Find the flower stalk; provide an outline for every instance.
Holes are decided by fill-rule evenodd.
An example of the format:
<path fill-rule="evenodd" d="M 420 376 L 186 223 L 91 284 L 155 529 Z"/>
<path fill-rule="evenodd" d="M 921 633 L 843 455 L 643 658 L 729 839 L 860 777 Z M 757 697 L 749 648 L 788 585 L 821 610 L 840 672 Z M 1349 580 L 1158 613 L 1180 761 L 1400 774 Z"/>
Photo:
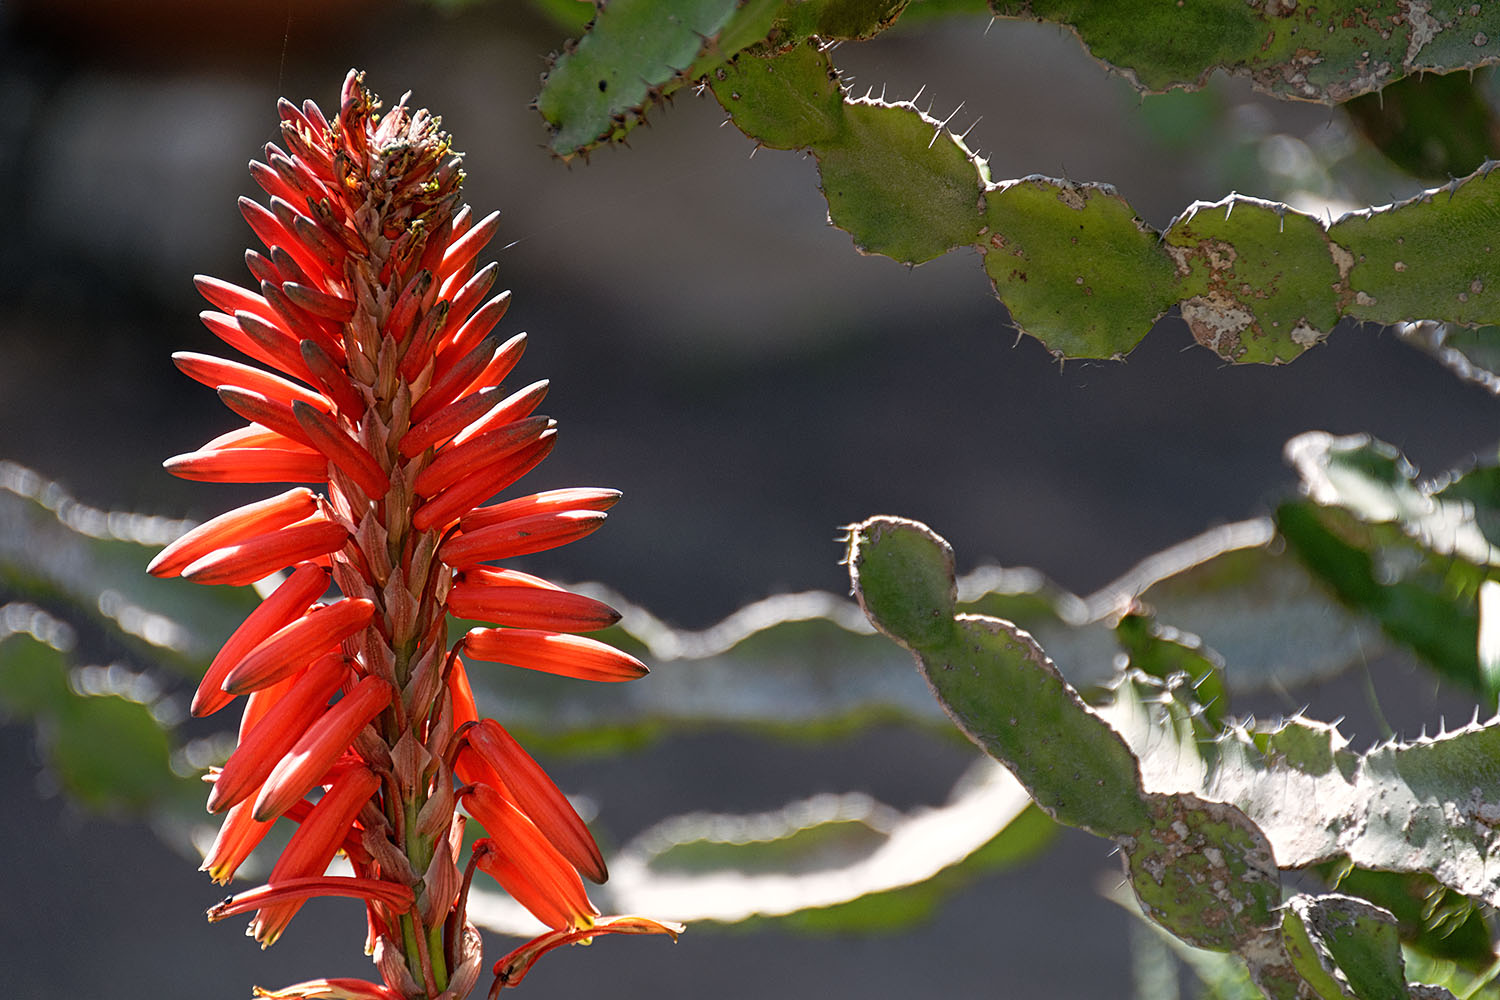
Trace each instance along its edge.
<path fill-rule="evenodd" d="M 269 201 L 241 200 L 240 211 L 266 250 L 245 255 L 254 288 L 200 276 L 195 283 L 214 309 L 201 314 L 207 328 L 252 363 L 182 352 L 173 359 L 186 375 L 211 387 L 245 424 L 164 465 L 175 475 L 201 481 L 303 484 L 207 521 L 161 551 L 148 571 L 207 584 L 246 585 L 289 570 L 216 656 L 193 698 L 192 713 L 207 716 L 246 696 L 237 749 L 211 779 L 208 807 L 225 819 L 203 868 L 226 883 L 279 818 L 298 825 L 264 885 L 230 897 L 209 911 L 210 920 L 253 910 L 251 933 L 265 947 L 276 940 L 308 897 L 353 896 L 366 904 L 367 944 L 383 981 L 313 980 L 260 996 L 457 1000 L 475 989 L 482 966 L 480 936 L 466 915 L 475 869 L 490 874 L 551 930 L 496 965 L 492 993 L 517 982 L 546 950 L 607 932 L 678 934 L 680 926 L 639 917 L 599 917 L 579 876 L 604 881 L 605 862 L 586 826 L 537 764 L 498 723 L 477 717 L 464 657 L 593 680 L 626 681 L 648 672 L 635 658 L 583 634 L 618 620 L 608 606 L 494 562 L 576 541 L 600 527 L 619 493 L 597 488 L 554 490 L 483 505 L 543 461 L 556 440 L 556 422 L 534 413 L 547 393 L 545 381 L 509 393 L 500 383 L 522 357 L 524 334 L 502 341 L 492 333 L 511 302 L 509 292 L 490 295 L 499 269 L 477 259 L 498 228 L 498 213 L 479 220 L 461 201 L 459 160 L 434 116 L 401 103 L 384 114 L 358 73 L 351 71 L 332 119 L 312 102 L 279 104 L 284 147 L 271 144 L 250 171 Z M 462 869 L 464 819 L 459 804 L 485 829 Z M 449 642 L 449 614 L 492 622 Z M 354 876 L 326 874 L 337 853 L 347 856 Z"/>

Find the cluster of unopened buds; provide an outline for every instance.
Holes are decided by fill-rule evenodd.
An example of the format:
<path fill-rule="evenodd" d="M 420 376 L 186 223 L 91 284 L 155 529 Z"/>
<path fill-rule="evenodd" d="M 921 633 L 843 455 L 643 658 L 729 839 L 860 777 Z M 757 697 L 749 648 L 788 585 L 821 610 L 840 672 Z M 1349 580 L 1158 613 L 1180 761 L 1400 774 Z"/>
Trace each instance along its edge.
<path fill-rule="evenodd" d="M 226 883 L 280 818 L 297 824 L 263 886 L 233 895 L 209 911 L 210 920 L 255 911 L 249 931 L 263 946 L 274 942 L 310 896 L 346 896 L 364 900 L 367 943 L 383 982 L 323 979 L 256 995 L 361 1000 L 459 999 L 473 991 L 481 975 L 481 940 L 465 909 L 477 867 L 551 929 L 497 962 L 490 994 L 518 982 L 545 951 L 608 933 L 678 933 L 680 926 L 635 916 L 600 917 L 580 876 L 602 883 L 608 874 L 595 840 L 566 798 L 503 727 L 477 713 L 465 662 L 479 660 L 597 681 L 627 681 L 647 673 L 639 660 L 581 633 L 607 627 L 619 618 L 608 606 L 496 562 L 559 546 L 598 529 L 619 493 L 595 488 L 552 490 L 489 503 L 545 458 L 555 444 L 555 422 L 533 413 L 546 393 L 545 381 L 508 393 L 500 385 L 522 354 L 525 336 L 492 337 L 510 294 L 489 295 L 498 269 L 476 261 L 497 227 L 497 214 L 477 220 L 460 200 L 461 170 L 435 117 L 400 103 L 385 114 L 352 70 L 332 122 L 312 103 L 279 105 L 285 149 L 270 144 L 251 170 L 269 205 L 242 198 L 241 210 L 267 252 L 246 252 L 255 290 L 200 276 L 197 287 L 215 308 L 202 318 L 217 337 L 262 367 L 187 352 L 174 356 L 179 369 L 209 386 L 247 423 L 165 464 L 178 477 L 212 482 L 308 484 L 218 516 L 175 541 L 151 563 L 150 572 L 206 584 L 247 585 L 281 574 L 279 582 L 216 655 L 193 699 L 192 713 L 206 716 L 245 696 L 236 749 L 211 779 L 208 809 L 225 817 L 203 869 Z M 449 644 L 449 615 L 496 624 L 472 629 Z M 484 828 L 462 867 L 466 817 Z M 354 874 L 327 874 L 337 854 L 344 854 Z"/>

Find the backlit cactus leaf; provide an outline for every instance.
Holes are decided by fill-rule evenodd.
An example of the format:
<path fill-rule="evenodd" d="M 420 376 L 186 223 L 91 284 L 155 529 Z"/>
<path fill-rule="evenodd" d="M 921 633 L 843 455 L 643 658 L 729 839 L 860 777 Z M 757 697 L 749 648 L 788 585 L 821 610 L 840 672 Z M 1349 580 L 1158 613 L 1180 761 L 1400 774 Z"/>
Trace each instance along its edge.
<path fill-rule="evenodd" d="M 1280 204 L 1234 195 L 1214 203 L 1197 202 L 1160 232 L 1147 225 L 1112 187 L 1034 176 L 996 183 L 959 136 L 912 104 L 842 92 L 827 51 L 811 42 L 786 49 L 745 51 L 710 73 L 708 83 L 736 126 L 764 146 L 809 150 L 818 162 L 831 222 L 849 232 L 857 249 L 914 265 L 961 246 L 975 246 L 998 295 L 1021 330 L 1038 338 L 1057 356 L 1119 358 L 1128 354 L 1168 309 L 1177 304 L 1196 339 L 1229 362 L 1285 364 L 1318 342 L 1345 316 L 1387 323 L 1429 318 L 1468 326 L 1500 323 L 1499 273 L 1493 235 L 1500 226 L 1500 185 L 1489 162 L 1469 176 L 1405 202 L 1327 222 Z"/>
<path fill-rule="evenodd" d="M 1328 236 L 1353 256 L 1346 279 L 1354 301 L 1344 308 L 1349 316 L 1385 323 L 1436 319 L 1467 326 L 1496 323 L 1500 297 L 1500 177 L 1491 177 L 1496 162 L 1490 161 L 1466 179 L 1427 192 L 1399 205 L 1349 214 L 1333 224 Z"/>
<path fill-rule="evenodd" d="M 1312 986 L 1320 1000 L 1372 1000 L 1406 995 L 1405 964 L 1394 916 L 1364 899 L 1340 894 L 1311 895 L 1299 894 L 1289 899 L 1283 913 L 1283 928 L 1288 952 L 1301 977 Z"/>
<path fill-rule="evenodd" d="M 551 150 L 566 159 L 604 141 L 620 138 L 643 117 L 649 104 L 665 85 L 681 79 L 739 7 L 739 0 L 676 0 L 669 11 L 655 0 L 617 0 L 601 7 L 594 23 L 579 41 L 556 59 L 537 98 L 537 108 L 552 132 Z"/>
<path fill-rule="evenodd" d="M 1065 356 L 1124 357 L 1178 298 L 1173 261 L 1161 251 L 1160 236 L 1143 223 L 1116 190 L 1105 185 L 1077 184 L 1035 176 L 999 184 L 985 192 L 985 229 L 978 243 L 986 272 L 1016 324 Z"/>
<path fill-rule="evenodd" d="M 1000 17 L 1053 22 L 1070 27 L 1094 56 L 1122 72 L 1139 89 L 1149 92 L 1201 86 L 1216 68 L 1251 79 L 1256 88 L 1276 97 L 1338 103 L 1419 71 L 1449 72 L 1494 63 L 1500 56 L 1500 9 L 1483 3 L 1435 5 L 1407 0 L 1335 0 L 1314 5 L 1278 0 L 1249 4 L 1239 0 L 1195 0 L 1189 3 L 1126 3 L 1115 0 L 989 0 L 993 12 Z"/>

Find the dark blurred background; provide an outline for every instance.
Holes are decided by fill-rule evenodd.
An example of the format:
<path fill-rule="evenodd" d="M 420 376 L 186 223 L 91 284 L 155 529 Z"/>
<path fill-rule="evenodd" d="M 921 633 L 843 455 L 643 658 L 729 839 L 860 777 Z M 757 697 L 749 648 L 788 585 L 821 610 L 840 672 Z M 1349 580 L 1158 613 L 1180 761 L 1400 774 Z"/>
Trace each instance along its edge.
<path fill-rule="evenodd" d="M 921 518 L 953 542 L 962 570 L 987 562 L 1036 566 L 1079 594 L 1097 588 L 1152 552 L 1216 524 L 1261 513 L 1294 486 L 1280 445 L 1301 430 L 1368 431 L 1397 445 L 1429 473 L 1494 449 L 1497 403 L 1379 328 L 1342 325 L 1326 343 L 1285 369 L 1224 366 L 1169 315 L 1124 363 L 1058 362 L 1013 329 L 974 257 L 961 252 L 914 269 L 854 253 L 848 235 L 827 225 L 813 162 L 796 154 L 754 150 L 710 98 L 683 93 L 620 147 L 568 165 L 551 159 L 530 99 L 565 30 L 525 4 L 494 2 L 447 9 L 415 3 L 6 0 L 0 8 L 0 455 L 57 478 L 85 503 L 202 519 L 259 494 L 173 480 L 159 465 L 233 425 L 215 397 L 171 367 L 172 350 L 217 351 L 190 280 L 197 271 L 240 282 L 249 234 L 234 198 L 255 193 L 244 166 L 275 133 L 277 96 L 334 105 L 345 71 L 357 65 L 389 104 L 404 90 L 441 115 L 467 159 L 469 202 L 504 212 L 494 252 L 516 297 L 505 328 L 532 333 L 518 376 L 554 380 L 546 410 L 563 424 L 561 445 L 530 481 L 538 488 L 599 483 L 625 491 L 608 529 L 537 564 L 562 580 L 599 580 L 679 627 L 705 627 L 750 601 L 786 590 L 847 591 L 836 526 L 880 512 Z M 1113 182 L 1153 226 L 1232 189 L 1324 212 L 1407 196 L 1424 185 L 1379 161 L 1341 110 L 1277 103 L 1221 78 L 1202 94 L 1142 99 L 1056 28 L 971 17 L 916 24 L 835 56 L 857 86 L 932 97 L 983 152 L 996 179 L 1034 173 Z M 1 995 L 201 999 L 323 975 L 371 976 L 355 906 L 316 902 L 268 954 L 200 916 L 218 892 L 140 823 L 85 813 L 54 793 L 27 728 L 0 726 L 0 848 Z M 608 941 L 543 961 L 525 987 L 540 998 L 595 991 L 633 997 L 1092 997 L 1128 995 L 1127 916 L 1098 898 L 1096 884 L 1115 870 L 1103 842 L 1068 835 L 1041 860 L 968 887 L 919 928 L 889 936 L 797 936 L 785 931 L 694 928 L 675 950 L 656 940 Z M 692 733 L 611 758 L 548 762 L 563 786 L 594 798 L 617 840 L 677 811 L 766 809 L 817 792 L 865 791 L 898 808 L 940 803 L 973 754 L 959 743 L 891 727 L 815 746 L 781 744 L 745 731 Z M 1326 699 L 1334 716 L 1362 697 L 1357 682 L 1268 701 L 1271 711 Z M 1396 726 L 1425 722 L 1430 701 L 1383 705 Z M 1372 666 L 1409 678 L 1411 667 L 1392 659 Z"/>

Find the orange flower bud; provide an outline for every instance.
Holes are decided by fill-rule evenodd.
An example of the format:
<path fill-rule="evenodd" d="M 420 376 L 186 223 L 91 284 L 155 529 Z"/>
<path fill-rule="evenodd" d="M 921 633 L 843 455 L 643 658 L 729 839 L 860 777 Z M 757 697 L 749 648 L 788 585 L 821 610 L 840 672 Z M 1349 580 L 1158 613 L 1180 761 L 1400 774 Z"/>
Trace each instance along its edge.
<path fill-rule="evenodd" d="M 311 790 L 351 744 L 356 734 L 389 704 L 393 693 L 392 686 L 376 677 L 364 677 L 354 688 L 310 726 L 272 770 L 255 801 L 254 818 L 264 821 L 280 815 Z"/>
<path fill-rule="evenodd" d="M 475 628 L 468 633 L 462 644 L 468 654 L 478 659 L 587 680 L 616 682 L 632 680 L 645 675 L 650 670 L 637 659 L 604 643 L 582 636 L 547 631 L 515 628 Z"/>

